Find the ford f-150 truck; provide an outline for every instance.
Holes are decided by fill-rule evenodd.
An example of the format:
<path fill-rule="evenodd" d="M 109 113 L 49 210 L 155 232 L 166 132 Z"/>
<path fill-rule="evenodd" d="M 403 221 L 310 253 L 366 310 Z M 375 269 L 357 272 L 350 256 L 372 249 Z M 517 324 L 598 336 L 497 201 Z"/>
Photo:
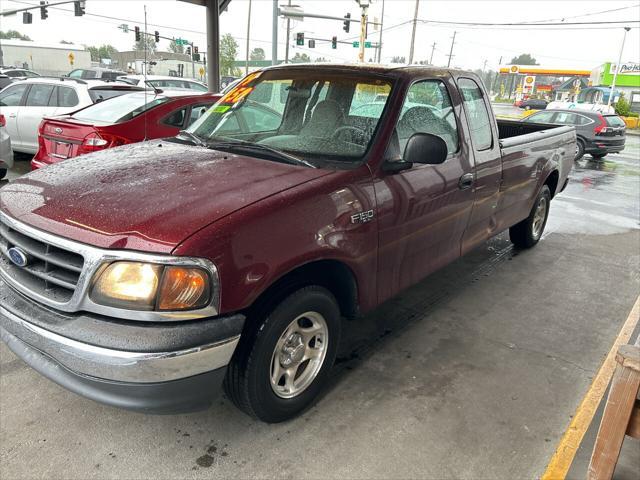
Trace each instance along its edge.
<path fill-rule="evenodd" d="M 187 130 L 176 137 L 120 147 L 70 160 L 20 178 L 0 189 L 0 334 L 11 350 L 40 373 L 72 391 L 110 405 L 147 412 L 170 413 L 207 407 L 221 386 L 237 407 L 266 422 L 290 419 L 311 404 L 325 383 L 335 358 L 343 322 L 358 317 L 506 229 L 516 247 L 532 247 L 541 239 L 553 197 L 565 187 L 577 143 L 573 128 L 495 120 L 482 82 L 470 72 L 411 66 L 300 65 L 268 68 L 248 75 Z"/>

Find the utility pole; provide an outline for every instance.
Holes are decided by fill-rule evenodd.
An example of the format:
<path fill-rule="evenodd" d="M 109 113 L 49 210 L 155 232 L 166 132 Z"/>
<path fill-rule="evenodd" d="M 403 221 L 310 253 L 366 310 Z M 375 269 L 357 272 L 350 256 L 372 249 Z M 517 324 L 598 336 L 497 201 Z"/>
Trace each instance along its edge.
<path fill-rule="evenodd" d="M 412 34 L 411 41 L 409 59 L 408 63 L 411 64 L 413 63 L 414 53 L 414 48 L 416 29 L 418 12 L 419 10 L 419 0 L 416 0 L 415 7 L 413 22 Z"/>
<path fill-rule="evenodd" d="M 435 41 L 432 45 L 432 49 L 429 62 L 430 65 L 433 65 L 433 58 L 436 45 L 437 45 Z"/>
<path fill-rule="evenodd" d="M 450 52 L 448 56 L 449 57 L 448 60 L 447 68 L 451 67 L 450 66 L 452 57 L 454 56 L 452 52 L 453 52 L 453 48 L 455 43 L 455 38 L 457 33 L 458 32 L 454 31 L 452 39 L 451 47 L 450 48 Z"/>
<path fill-rule="evenodd" d="M 246 46 L 245 70 L 245 75 L 248 75 L 249 63 L 249 59 L 250 37 L 251 14 L 252 3 L 252 2 L 253 1 L 249 0 L 248 7 L 247 31 Z"/>
<path fill-rule="evenodd" d="M 278 19 L 279 9 L 277 0 L 273 0 L 272 26 L 272 50 L 271 54 L 272 58 L 272 65 L 276 65 L 278 61 Z"/>
<path fill-rule="evenodd" d="M 381 63 L 381 57 L 382 41 L 382 37 L 384 21 L 385 1 L 386 0 L 382 0 L 382 8 L 380 24 L 379 26 L 380 30 L 379 34 L 378 51 L 378 63 Z"/>
<path fill-rule="evenodd" d="M 286 19 L 286 39 L 285 60 L 285 64 L 287 64 L 289 59 L 289 53 L 290 31 L 290 19 L 288 16 Z M 291 0 L 288 0 L 288 6 L 291 6 Z"/>
<path fill-rule="evenodd" d="M 618 60 L 614 74 L 607 104 L 607 108 L 611 106 L 613 96 L 618 73 L 620 69 L 624 46 L 626 38 L 627 33 L 630 29 L 630 27 L 624 27 L 625 32 L 624 33 Z"/>
<path fill-rule="evenodd" d="M 369 0 L 359 0 L 359 4 L 362 10 L 361 16 L 360 29 L 359 56 L 358 56 L 359 62 L 364 63 L 365 53 L 365 44 L 367 28 L 367 15 L 369 4 Z"/>

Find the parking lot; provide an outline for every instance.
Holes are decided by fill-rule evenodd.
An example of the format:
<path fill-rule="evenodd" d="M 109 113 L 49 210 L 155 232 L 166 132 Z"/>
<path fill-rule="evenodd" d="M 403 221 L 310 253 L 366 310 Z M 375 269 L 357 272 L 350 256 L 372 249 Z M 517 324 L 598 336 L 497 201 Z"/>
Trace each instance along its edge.
<path fill-rule="evenodd" d="M 576 164 L 566 191 L 554 200 L 545 236 L 537 248 L 521 252 L 514 250 L 505 233 L 387 303 L 372 314 L 348 324 L 330 388 L 310 410 L 293 421 L 275 425 L 260 424 L 241 413 L 222 396 L 208 411 L 178 416 L 148 416 L 102 406 L 64 390 L 27 367 L 2 344 L 0 348 L 0 460 L 3 478 L 390 478 L 532 478 L 541 476 L 601 363 L 611 348 L 636 299 L 640 286 L 640 232 L 639 227 L 640 137 L 628 137 L 626 151 L 595 162 L 588 155 Z M 634 463 L 619 466 L 619 478 L 634 478 Z M 21 158 L 8 180 L 28 171 L 28 163 Z M 586 465 L 575 464 L 570 475 L 583 479 Z M 631 455 L 640 454 L 640 445 L 630 442 Z"/>

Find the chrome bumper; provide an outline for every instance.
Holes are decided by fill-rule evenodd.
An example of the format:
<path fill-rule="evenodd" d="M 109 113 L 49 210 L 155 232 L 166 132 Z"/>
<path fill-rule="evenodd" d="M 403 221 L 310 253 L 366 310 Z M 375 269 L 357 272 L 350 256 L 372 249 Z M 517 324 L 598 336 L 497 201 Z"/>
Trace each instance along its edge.
<path fill-rule="evenodd" d="M 10 336 L 39 351 L 73 372 L 83 375 L 117 382 L 150 383 L 164 382 L 182 379 L 224 367 L 228 364 L 239 341 L 240 335 L 222 341 L 176 351 L 150 352 L 135 352 L 111 349 L 80 342 L 57 334 L 23 320 L 5 308 L 0 306 L 0 316 L 8 328 L 0 327 L 0 336 L 8 345 Z"/>

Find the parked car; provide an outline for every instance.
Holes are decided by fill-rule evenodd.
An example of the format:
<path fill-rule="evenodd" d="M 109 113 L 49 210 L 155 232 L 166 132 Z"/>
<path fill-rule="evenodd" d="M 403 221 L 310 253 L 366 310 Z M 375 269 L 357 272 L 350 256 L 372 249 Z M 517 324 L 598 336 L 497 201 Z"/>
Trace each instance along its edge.
<path fill-rule="evenodd" d="M 546 106 L 550 103 L 543 99 L 530 98 L 525 100 L 519 101 L 517 107 L 527 110 L 535 109 L 538 110 L 543 110 L 548 107 Z"/>
<path fill-rule="evenodd" d="M 105 68 L 95 67 L 96 68 L 80 69 L 75 69 L 70 72 L 67 76 L 71 78 L 82 79 L 90 79 L 108 81 L 115 81 L 119 76 L 126 75 L 126 72 L 123 71 Z"/>
<path fill-rule="evenodd" d="M 30 70 L 11 67 L 2 67 L 0 70 L 0 90 L 12 83 L 29 78 L 36 78 L 41 76 L 39 74 Z"/>
<path fill-rule="evenodd" d="M 4 114 L 0 113 L 0 180 L 6 176 L 8 170 L 13 167 L 13 154 L 11 146 L 11 139 L 6 128 L 6 119 Z"/>
<path fill-rule="evenodd" d="M 134 91 L 141 91 L 140 87 L 120 83 L 64 78 L 48 78 L 43 77 L 30 79 L 11 85 L 0 92 L 0 112 L 6 117 L 6 128 L 11 138 L 13 151 L 34 154 L 38 151 L 38 128 L 43 117 L 70 113 L 84 107 L 100 101 Z"/>
<path fill-rule="evenodd" d="M 108 404 L 146 412 L 175 412 L 207 407 L 223 382 L 230 400 L 246 413 L 268 422 L 285 421 L 309 407 L 326 383 L 339 345 L 343 318 L 356 318 L 506 229 L 517 247 L 534 247 L 542 237 L 552 199 L 566 186 L 576 140 L 574 128 L 495 120 L 483 83 L 474 73 L 416 66 L 391 68 L 324 64 L 275 66 L 248 76 L 187 130 L 173 139 L 155 140 L 98 152 L 22 176 L 1 192 L 0 216 L 1 337 L 13 352 L 36 370 L 74 392 Z M 250 111 L 268 83 L 287 86 L 279 123 L 260 120 L 261 110 Z M 372 117 L 350 114 L 373 94 L 389 93 L 386 107 Z M 402 104 L 409 98 L 423 104 L 403 111 Z"/>
<path fill-rule="evenodd" d="M 44 119 L 39 128 L 39 150 L 31 162 L 32 170 L 83 154 L 149 139 L 173 137 L 199 119 L 214 102 L 219 99 L 219 95 L 172 91 L 156 95 L 151 92 L 140 92 L 125 94 L 106 102 L 98 103 L 68 115 Z"/>
<path fill-rule="evenodd" d="M 598 112 L 586 110 L 566 109 L 568 110 L 547 110 L 535 113 L 527 117 L 523 121 L 529 123 L 540 123 L 552 125 L 570 125 L 575 126 L 577 137 L 575 160 L 579 160 L 586 153 L 599 160 L 610 153 L 618 153 L 624 150 L 626 134 L 626 125 L 623 119 L 615 114 L 603 114 Z"/>
<path fill-rule="evenodd" d="M 220 79 L 220 89 L 222 90 L 226 89 L 229 85 L 240 80 L 240 78 L 232 76 L 221 76 Z"/>
<path fill-rule="evenodd" d="M 181 89 L 192 90 L 200 92 L 207 92 L 208 90 L 207 86 L 203 83 L 192 79 L 187 78 L 164 76 L 148 75 L 146 81 L 146 85 L 150 87 L 162 89 Z M 118 80 L 126 82 L 134 85 L 143 86 L 145 83 L 145 77 L 142 75 L 124 75 L 118 77 Z"/>

